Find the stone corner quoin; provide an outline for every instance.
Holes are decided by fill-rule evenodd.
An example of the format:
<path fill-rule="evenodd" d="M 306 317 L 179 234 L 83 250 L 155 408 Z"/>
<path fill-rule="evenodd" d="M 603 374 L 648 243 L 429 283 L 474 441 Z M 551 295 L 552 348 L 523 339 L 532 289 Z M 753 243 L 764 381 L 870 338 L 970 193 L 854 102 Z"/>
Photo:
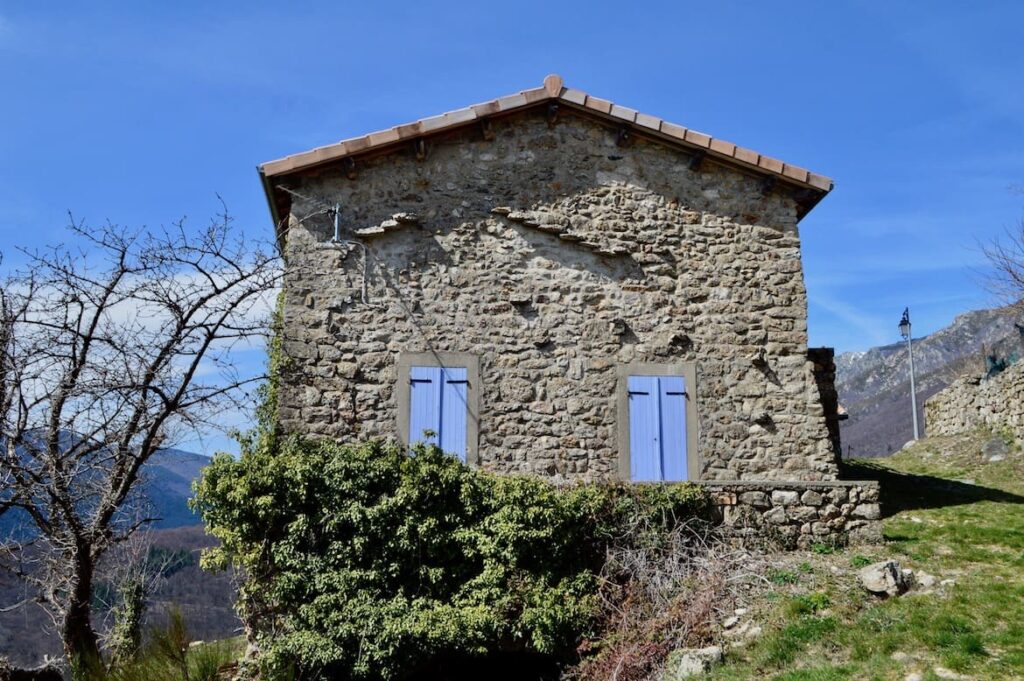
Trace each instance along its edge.
<path fill-rule="evenodd" d="M 361 157 L 267 178 L 276 197 L 288 268 L 284 290 L 284 353 L 289 360 L 281 381 L 279 418 L 284 430 L 341 439 L 380 437 L 406 439 L 398 427 L 410 377 L 398 374 L 401 355 L 473 356 L 479 373 L 470 389 L 471 464 L 493 472 L 535 474 L 558 482 L 630 479 L 621 457 L 620 367 L 635 365 L 693 366 L 686 394 L 691 475 L 734 501 L 720 507 L 756 509 L 761 521 L 809 538 L 854 530 L 869 536 L 877 525 L 877 487 L 852 488 L 838 479 L 836 406 L 832 350 L 807 348 L 807 306 L 797 225 L 803 199 L 796 190 L 754 174 L 582 116 L 539 107 Z"/>

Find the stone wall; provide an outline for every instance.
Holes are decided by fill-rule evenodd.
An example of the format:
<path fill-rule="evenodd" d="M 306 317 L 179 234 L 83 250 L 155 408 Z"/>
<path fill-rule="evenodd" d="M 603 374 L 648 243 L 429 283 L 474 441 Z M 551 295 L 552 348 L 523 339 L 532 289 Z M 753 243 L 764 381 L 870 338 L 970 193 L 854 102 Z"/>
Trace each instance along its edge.
<path fill-rule="evenodd" d="M 774 541 L 784 548 L 806 548 L 815 543 L 850 544 L 880 542 L 882 538 L 878 483 L 873 481 L 796 482 L 788 483 L 779 481 L 765 484 L 736 482 L 732 483 L 707 483 L 716 503 L 719 519 L 727 534 L 741 541 Z"/>
<path fill-rule="evenodd" d="M 428 143 L 424 160 L 404 151 L 360 161 L 354 173 L 336 169 L 309 175 L 290 187 L 301 196 L 292 204 L 286 248 L 289 266 L 284 299 L 286 370 L 281 390 L 280 419 L 285 429 L 343 439 L 396 435 L 396 358 L 400 352 L 446 351 L 475 353 L 480 361 L 479 455 L 483 469 L 534 473 L 560 480 L 617 478 L 616 366 L 632 362 L 694 362 L 702 479 L 835 479 L 837 468 L 812 363 L 807 356 L 806 301 L 794 198 L 756 177 L 706 161 L 695 166 L 687 154 L 638 137 L 623 147 L 616 131 L 567 113 L 551 126 L 541 112 L 494 121 L 487 140 L 475 128 Z M 342 237 L 363 245 L 328 245 L 332 227 L 321 207 L 340 203 Z"/>
<path fill-rule="evenodd" d="M 950 435 L 971 430 L 983 426 L 998 430 L 1007 430 L 1019 441 L 1024 442 L 1024 362 L 1018 362 L 989 379 L 978 376 L 961 378 L 926 401 L 925 408 L 925 427 L 928 435 Z"/>
<path fill-rule="evenodd" d="M 840 461 L 842 449 L 839 422 L 839 400 L 837 390 L 835 386 L 836 370 L 834 359 L 834 349 L 828 347 L 808 348 L 808 358 L 812 362 L 815 381 L 818 391 L 819 398 L 825 418 L 834 457 L 837 463 Z"/>

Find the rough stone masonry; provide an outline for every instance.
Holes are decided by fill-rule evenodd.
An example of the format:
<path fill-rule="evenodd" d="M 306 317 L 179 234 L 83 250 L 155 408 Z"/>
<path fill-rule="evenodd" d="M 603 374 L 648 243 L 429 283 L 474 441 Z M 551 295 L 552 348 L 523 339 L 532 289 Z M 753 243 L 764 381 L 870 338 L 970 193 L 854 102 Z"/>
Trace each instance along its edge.
<path fill-rule="evenodd" d="M 1010 433 L 1018 442 L 1024 442 L 1024 362 L 1018 362 L 990 378 L 979 376 L 962 377 L 926 401 L 925 410 L 927 431 L 931 435 L 950 435 L 969 431 L 979 427 L 985 427 Z"/>
<path fill-rule="evenodd" d="M 479 358 L 478 466 L 491 472 L 537 474 L 559 482 L 621 479 L 617 444 L 616 370 L 627 363 L 693 362 L 696 375 L 697 456 L 702 481 L 761 483 L 776 480 L 799 497 L 808 481 L 831 502 L 796 506 L 828 510 L 802 521 L 787 517 L 791 504 L 747 505 L 786 518 L 765 521 L 805 529 L 808 537 L 856 520 L 847 483 L 820 486 L 838 479 L 837 451 L 822 402 L 831 403 L 831 353 L 807 356 L 807 307 L 798 234 L 799 205 L 793 193 L 759 177 L 583 116 L 537 108 L 490 120 L 483 131 L 473 125 L 373 155 L 275 178 L 289 202 L 282 220 L 288 270 L 284 292 L 284 350 L 287 361 L 280 392 L 280 424 L 289 431 L 341 439 L 396 437 L 400 352 L 459 352 Z M 771 500 L 770 485 L 721 496 L 723 506 L 742 506 L 740 495 L 763 491 Z M 877 487 L 860 482 L 863 498 L 877 502 Z"/>

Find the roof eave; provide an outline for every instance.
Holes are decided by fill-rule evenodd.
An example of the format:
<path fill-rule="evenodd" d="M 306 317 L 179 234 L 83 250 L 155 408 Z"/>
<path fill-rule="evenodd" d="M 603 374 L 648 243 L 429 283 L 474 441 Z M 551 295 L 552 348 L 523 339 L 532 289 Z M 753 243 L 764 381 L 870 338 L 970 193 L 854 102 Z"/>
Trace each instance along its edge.
<path fill-rule="evenodd" d="M 799 201 L 801 219 L 835 186 L 830 178 L 761 154 L 734 144 L 613 103 L 564 86 L 559 76 L 547 76 L 543 86 L 461 109 L 289 156 L 262 164 L 259 171 L 275 222 L 275 229 L 280 230 L 275 195 L 271 180 L 333 164 L 348 158 L 388 152 L 402 144 L 457 130 L 485 120 L 514 114 L 546 104 L 566 105 L 577 112 L 605 121 L 629 126 L 632 131 L 723 163 L 779 181 L 803 191 L 803 197 Z"/>

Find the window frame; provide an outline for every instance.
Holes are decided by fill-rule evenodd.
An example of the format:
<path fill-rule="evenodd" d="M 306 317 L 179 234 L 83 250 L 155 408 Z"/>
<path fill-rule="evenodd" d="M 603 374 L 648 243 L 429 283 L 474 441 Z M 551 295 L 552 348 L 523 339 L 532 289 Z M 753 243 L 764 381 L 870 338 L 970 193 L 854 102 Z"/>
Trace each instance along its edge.
<path fill-rule="evenodd" d="M 691 361 L 670 363 L 636 362 L 618 365 L 617 370 L 616 403 L 617 409 L 618 476 L 621 481 L 633 483 L 631 475 L 630 425 L 628 382 L 629 376 L 682 376 L 686 390 L 686 450 L 688 482 L 701 482 L 702 462 L 698 449 L 699 437 L 699 424 L 697 408 L 698 389 L 695 363 Z M 636 482 L 636 484 L 670 484 L 677 481 L 662 481 L 660 482 Z"/>
<path fill-rule="evenodd" d="M 396 416 L 398 440 L 406 447 L 410 446 L 409 439 L 411 390 L 409 381 L 411 368 L 415 366 L 451 368 L 465 368 L 467 375 L 466 465 L 475 467 L 479 465 L 479 425 L 480 385 L 479 356 L 471 353 L 457 352 L 400 352 L 396 362 L 396 380 L 395 387 L 397 412 Z"/>

